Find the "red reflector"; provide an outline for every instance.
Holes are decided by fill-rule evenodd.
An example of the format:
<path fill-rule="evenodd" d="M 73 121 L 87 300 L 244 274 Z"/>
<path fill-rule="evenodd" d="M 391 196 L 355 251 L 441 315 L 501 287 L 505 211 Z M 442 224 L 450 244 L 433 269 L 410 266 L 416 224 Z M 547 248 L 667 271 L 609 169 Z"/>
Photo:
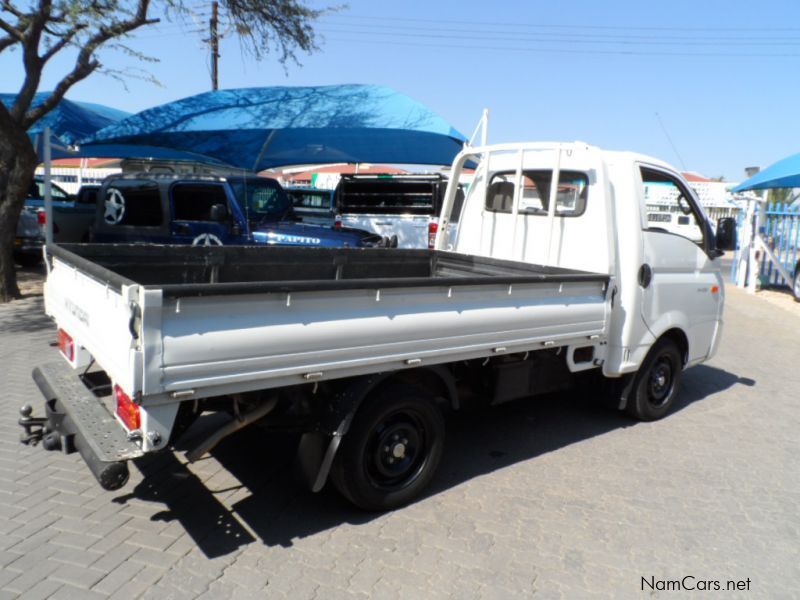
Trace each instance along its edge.
<path fill-rule="evenodd" d="M 719 286 L 714 285 L 713 287 L 712 285 L 711 292 L 714 293 L 718 293 L 719 291 Z"/>
<path fill-rule="evenodd" d="M 46 223 L 46 212 L 44 211 L 39 211 L 37 212 L 37 216 L 38 224 L 41 225 L 45 225 Z"/>
<path fill-rule="evenodd" d="M 63 355 L 71 362 L 73 362 L 75 358 L 75 348 L 73 340 L 63 329 L 59 329 L 57 333 L 57 338 L 58 346 Z"/>
<path fill-rule="evenodd" d="M 121 389 L 119 385 L 115 385 L 114 388 L 116 403 L 116 410 L 117 414 L 129 430 L 140 429 L 140 415 L 139 406 L 133 402 L 129 396 Z"/>
<path fill-rule="evenodd" d="M 428 245 L 429 249 L 434 249 L 436 240 L 436 235 L 438 231 L 438 222 L 434 221 L 430 221 L 428 227 Z"/>

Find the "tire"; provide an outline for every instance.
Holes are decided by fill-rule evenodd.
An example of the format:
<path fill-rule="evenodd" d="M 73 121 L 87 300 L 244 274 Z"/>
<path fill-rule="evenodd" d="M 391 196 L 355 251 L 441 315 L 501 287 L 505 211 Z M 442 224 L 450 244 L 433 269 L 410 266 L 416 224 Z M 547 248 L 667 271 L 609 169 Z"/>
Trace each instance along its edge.
<path fill-rule="evenodd" d="M 384 387 L 368 398 L 356 414 L 348 432 L 343 438 L 331 474 L 332 481 L 341 494 L 358 507 L 371 511 L 387 511 L 407 504 L 418 496 L 430 482 L 441 460 L 445 431 L 444 419 L 432 396 L 414 387 L 399 384 Z"/>
<path fill-rule="evenodd" d="M 635 377 L 626 408 L 630 415 L 640 421 L 653 421 L 663 418 L 669 411 L 673 404 L 678 392 L 683 370 L 683 360 L 677 344 L 669 338 L 661 338 L 650 350 Z"/>
<path fill-rule="evenodd" d="M 800 302 L 800 264 L 798 264 L 797 268 L 796 268 L 792 284 L 792 291 L 795 302 Z"/>

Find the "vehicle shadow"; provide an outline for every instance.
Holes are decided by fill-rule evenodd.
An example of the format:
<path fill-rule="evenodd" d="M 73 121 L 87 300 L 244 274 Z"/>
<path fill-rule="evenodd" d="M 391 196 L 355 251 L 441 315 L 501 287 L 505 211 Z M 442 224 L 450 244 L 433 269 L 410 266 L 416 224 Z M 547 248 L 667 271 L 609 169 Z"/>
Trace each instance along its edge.
<path fill-rule="evenodd" d="M 136 462 L 146 478 L 129 494 L 114 500 L 122 503 L 132 497 L 163 503 L 165 509 L 154 516 L 152 520 L 178 520 L 208 558 L 222 555 L 259 540 L 267 546 L 291 546 L 294 540 L 317 534 L 342 524 L 362 524 L 379 517 L 381 513 L 366 513 L 353 508 L 328 485 L 320 494 L 312 494 L 295 482 L 291 471 L 297 437 L 283 434 L 266 434 L 257 428 L 250 428 L 228 438 L 213 451 L 214 466 L 228 471 L 222 478 L 204 475 L 205 482 L 192 472 L 172 452 Z M 510 403 L 495 408 L 454 415 L 449 419 L 445 455 L 426 497 L 435 495 L 472 479 L 615 430 L 637 424 L 622 413 L 601 406 L 587 395 L 572 392 Z M 755 386 L 756 382 L 704 364 L 686 371 L 681 396 L 672 414 L 737 385 Z M 220 478 L 228 487 L 214 486 Z M 240 484 L 230 487 L 232 477 Z"/>
<path fill-rule="evenodd" d="M 0 333 L 34 333 L 44 331 L 55 331 L 53 321 L 44 312 L 43 297 L 39 296 L 25 296 L 10 303 L 3 305 L 0 311 Z"/>

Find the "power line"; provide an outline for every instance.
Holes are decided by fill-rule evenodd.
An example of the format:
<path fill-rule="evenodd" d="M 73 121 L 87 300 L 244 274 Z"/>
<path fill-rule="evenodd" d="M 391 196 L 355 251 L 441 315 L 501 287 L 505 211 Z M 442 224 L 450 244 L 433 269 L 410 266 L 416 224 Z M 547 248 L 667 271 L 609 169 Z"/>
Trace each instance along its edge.
<path fill-rule="evenodd" d="M 582 40 L 643 40 L 650 41 L 662 39 L 678 42 L 699 40 L 697 36 L 690 36 L 670 35 L 663 38 L 656 37 L 652 34 L 640 34 L 620 33 L 616 34 L 579 32 L 575 33 L 568 32 L 510 32 L 503 30 L 482 28 L 478 29 L 457 29 L 449 28 L 448 34 L 461 34 L 473 36 L 485 36 L 500 35 L 520 39 L 535 38 L 560 38 Z M 377 29 L 389 30 L 393 32 L 406 32 L 422 34 L 429 33 L 439 37 L 443 35 L 440 27 L 422 27 L 401 25 L 359 24 L 342 24 L 334 23 L 332 28 L 328 25 L 321 26 L 329 31 L 334 30 L 338 27 L 347 27 L 350 31 L 370 33 Z M 776 37 L 772 35 L 760 37 L 744 37 L 738 36 L 703 36 L 703 42 L 730 42 L 739 44 L 753 42 L 763 42 L 771 44 L 779 44 L 783 42 L 799 43 L 800 39 L 796 36 L 788 37 Z"/>
<path fill-rule="evenodd" d="M 665 31 L 692 31 L 696 32 L 711 31 L 750 32 L 762 31 L 769 33 L 777 31 L 785 31 L 800 32 L 800 27 L 727 27 L 668 26 L 630 25 L 582 25 L 573 23 L 565 24 L 552 24 L 509 22 L 501 22 L 433 19 L 385 16 L 329 14 L 324 19 L 354 19 L 395 23 L 399 21 L 410 22 L 431 23 L 439 25 L 439 30 L 451 25 L 494 26 L 525 28 L 569 29 L 610 30 Z"/>
<path fill-rule="evenodd" d="M 552 54 L 587 55 L 612 55 L 638 57 L 689 57 L 700 58 L 704 57 L 735 58 L 800 58 L 800 52 L 745 53 L 737 52 L 673 52 L 624 49 L 619 50 L 588 48 L 578 49 L 564 48 L 504 46 L 496 46 L 469 44 L 445 44 L 429 42 L 405 42 L 388 40 L 384 38 L 377 40 L 325 37 L 326 41 L 353 44 L 370 44 L 400 46 L 404 47 L 437 48 L 456 50 L 482 50 L 506 52 L 532 52 Z"/>
<path fill-rule="evenodd" d="M 729 45 L 734 44 L 738 47 L 747 46 L 800 46 L 800 38 L 785 42 L 769 40 L 758 40 L 744 43 L 740 40 L 728 39 L 716 39 L 699 40 L 690 37 L 683 41 L 670 39 L 663 40 L 652 37 L 632 40 L 628 39 L 594 39 L 590 36 L 565 36 L 558 34 L 513 34 L 505 36 L 502 41 L 514 42 L 519 41 L 534 43 L 563 43 L 587 45 L 595 44 L 602 45 L 643 46 L 712 46 Z M 428 39 L 432 37 L 436 39 L 473 40 L 477 32 L 465 31 L 454 34 L 443 34 L 429 35 L 425 33 L 395 31 L 384 33 L 376 33 L 367 29 L 349 28 L 345 29 L 337 28 L 324 30 L 335 33 L 363 35 L 376 35 L 400 38 L 421 38 Z M 486 35 L 492 35 L 496 32 L 480 32 Z"/>

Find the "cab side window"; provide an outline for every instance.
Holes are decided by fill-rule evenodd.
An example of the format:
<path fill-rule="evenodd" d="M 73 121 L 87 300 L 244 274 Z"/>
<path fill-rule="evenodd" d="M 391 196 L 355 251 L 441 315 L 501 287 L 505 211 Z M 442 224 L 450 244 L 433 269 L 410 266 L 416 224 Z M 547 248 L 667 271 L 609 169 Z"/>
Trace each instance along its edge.
<path fill-rule="evenodd" d="M 704 242 L 704 231 L 703 222 L 695 202 L 686 187 L 678 180 L 668 174 L 655 170 L 642 167 L 641 173 L 644 190 L 644 196 L 646 223 L 645 230 L 676 235 L 686 238 L 697 244 L 702 246 Z"/>
<path fill-rule="evenodd" d="M 223 186 L 219 184 L 179 184 L 173 186 L 171 191 L 174 221 L 211 221 L 211 208 L 215 205 L 222 205 L 227 208 L 228 202 Z"/>
<path fill-rule="evenodd" d="M 33 199 L 44 199 L 45 195 L 45 182 L 40 180 L 35 180 L 31 185 L 27 197 Z M 57 186 L 51 183 L 51 199 L 62 201 L 68 200 L 68 194 L 63 190 Z"/>

